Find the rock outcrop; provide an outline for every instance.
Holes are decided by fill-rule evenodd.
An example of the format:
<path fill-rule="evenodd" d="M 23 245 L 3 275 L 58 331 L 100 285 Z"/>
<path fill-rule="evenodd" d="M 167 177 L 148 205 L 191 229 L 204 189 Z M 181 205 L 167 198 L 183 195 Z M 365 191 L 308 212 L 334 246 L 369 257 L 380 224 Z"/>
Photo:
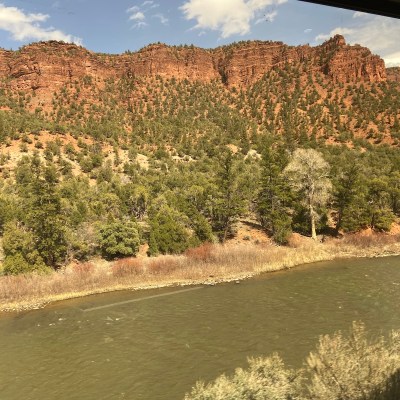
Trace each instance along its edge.
<path fill-rule="evenodd" d="M 262 77 L 267 71 L 293 63 L 306 62 L 310 71 L 319 71 L 334 81 L 343 83 L 356 81 L 377 82 L 386 80 L 386 69 L 383 61 L 379 56 L 373 55 L 366 47 L 347 45 L 343 37 L 338 35 L 317 47 L 303 46 L 288 46 L 281 42 L 261 41 L 241 42 L 211 50 L 202 49 L 192 46 L 182 46 L 178 47 L 159 44 L 150 45 L 137 52 L 114 55 L 95 53 L 78 46 L 55 41 L 34 43 L 16 51 L 0 50 L 0 76 L 11 90 L 40 92 L 43 97 L 49 97 L 63 86 L 87 78 L 99 84 L 109 78 L 125 78 L 129 79 L 156 75 L 208 82 L 217 79 L 230 86 L 240 86 L 252 84 Z"/>
<path fill-rule="evenodd" d="M 370 50 L 359 45 L 350 46 L 346 44 L 342 35 L 337 35 L 320 46 L 319 51 L 320 55 L 326 55 L 327 58 L 324 63 L 323 71 L 335 81 L 342 83 L 346 83 L 358 81 L 365 82 L 379 82 L 386 79 L 386 71 L 384 61 L 378 56 L 371 54 Z"/>

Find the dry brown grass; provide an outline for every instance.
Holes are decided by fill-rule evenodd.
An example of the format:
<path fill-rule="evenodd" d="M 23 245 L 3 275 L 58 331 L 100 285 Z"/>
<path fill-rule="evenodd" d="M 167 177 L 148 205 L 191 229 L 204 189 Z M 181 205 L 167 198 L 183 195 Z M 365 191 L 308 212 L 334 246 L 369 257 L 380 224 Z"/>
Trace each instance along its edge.
<path fill-rule="evenodd" d="M 214 284 L 220 282 L 244 279 L 263 272 L 275 271 L 290 268 L 297 265 L 336 258 L 400 254 L 399 236 L 382 235 L 364 237 L 348 236 L 343 239 L 332 239 L 324 243 L 315 242 L 306 238 L 296 238 L 294 243 L 286 247 L 269 244 L 232 244 L 222 245 L 204 244 L 197 248 L 188 250 L 184 255 L 178 256 L 167 255 L 154 258 L 127 258 L 110 263 L 100 260 L 70 266 L 60 271 L 45 275 L 0 276 L 0 311 L 36 308 L 53 301 L 109 291 L 128 289 L 152 288 L 175 285 L 204 284 Z"/>
<path fill-rule="evenodd" d="M 126 258 L 115 261 L 111 267 L 112 276 L 118 278 L 123 278 L 131 276 L 136 276 L 140 275 L 144 273 L 144 267 L 141 259 L 134 258 Z"/>
<path fill-rule="evenodd" d="M 170 256 L 162 256 L 151 259 L 148 260 L 147 265 L 147 274 L 154 276 L 169 276 L 179 269 L 184 267 L 183 261 L 181 257 L 174 256 Z"/>
<path fill-rule="evenodd" d="M 391 245 L 400 241 L 400 234 L 392 235 L 384 233 L 374 233 L 369 235 L 351 234 L 346 235 L 343 239 L 342 244 L 348 245 L 363 249 L 367 248 L 376 247 L 380 247 L 388 245 Z"/>
<path fill-rule="evenodd" d="M 213 261 L 214 257 L 214 253 L 215 245 L 214 245 L 210 243 L 205 243 L 195 248 L 190 248 L 183 254 L 191 260 L 206 262 L 208 262 Z"/>

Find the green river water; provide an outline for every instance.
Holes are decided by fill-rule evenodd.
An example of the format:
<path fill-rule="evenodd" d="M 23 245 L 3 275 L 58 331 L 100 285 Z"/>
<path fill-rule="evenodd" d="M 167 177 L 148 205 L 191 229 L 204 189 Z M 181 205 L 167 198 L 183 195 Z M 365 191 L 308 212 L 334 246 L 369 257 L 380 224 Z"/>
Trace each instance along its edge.
<path fill-rule="evenodd" d="M 135 292 L 123 292 L 100 295 L 58 303 L 41 310 L 0 316 L 0 400 L 52 400 L 181 399 L 198 379 L 211 380 L 223 372 L 231 373 L 238 366 L 245 366 L 247 357 L 264 355 L 279 352 L 288 365 L 297 367 L 316 344 L 319 335 L 349 328 L 353 320 L 362 320 L 372 334 L 400 328 L 400 257 L 375 258 L 318 263 L 241 282 L 196 288 L 189 290 L 173 288 Z"/>

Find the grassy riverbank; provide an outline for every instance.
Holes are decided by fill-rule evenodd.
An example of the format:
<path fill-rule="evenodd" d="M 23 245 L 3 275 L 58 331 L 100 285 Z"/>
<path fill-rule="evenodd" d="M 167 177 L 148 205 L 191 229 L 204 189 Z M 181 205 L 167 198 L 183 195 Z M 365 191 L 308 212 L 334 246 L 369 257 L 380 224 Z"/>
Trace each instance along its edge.
<path fill-rule="evenodd" d="M 73 264 L 64 269 L 48 275 L 36 275 L 0 276 L 0 311 L 18 311 L 42 307 L 51 302 L 105 292 L 130 289 L 134 290 L 172 286 L 181 286 L 201 284 L 213 284 L 244 279 L 263 273 L 291 268 L 302 264 L 334 259 L 356 257 L 373 257 L 400 254 L 400 235 L 373 234 L 369 236 L 349 235 L 341 239 L 330 238 L 322 243 L 298 236 L 293 237 L 289 246 L 284 247 L 271 244 L 253 244 L 205 245 L 188 251 L 182 256 L 161 256 L 153 258 L 132 258 L 109 262 L 102 260 L 95 260 L 82 264 Z"/>

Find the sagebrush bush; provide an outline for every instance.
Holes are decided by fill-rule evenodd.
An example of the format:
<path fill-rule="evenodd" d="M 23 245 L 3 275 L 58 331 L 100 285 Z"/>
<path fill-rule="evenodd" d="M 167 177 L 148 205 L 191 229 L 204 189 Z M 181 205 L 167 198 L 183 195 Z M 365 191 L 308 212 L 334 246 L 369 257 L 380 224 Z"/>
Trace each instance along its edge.
<path fill-rule="evenodd" d="M 302 398 L 300 394 L 300 384 L 303 379 L 300 371 L 286 369 L 282 360 L 278 355 L 275 354 L 267 358 L 257 358 L 248 360 L 249 366 L 247 370 L 240 368 L 236 369 L 235 374 L 230 378 L 223 375 L 216 379 L 214 383 L 207 385 L 201 382 L 197 383 L 190 394 L 185 395 L 185 400 L 240 400 L 244 399 L 253 400 L 299 400 Z"/>
<path fill-rule="evenodd" d="M 388 379 L 400 366 L 400 331 L 391 333 L 387 341 L 382 336 L 374 340 L 369 340 L 363 323 L 354 323 L 349 336 L 345 337 L 342 332 L 338 332 L 331 336 L 321 336 L 316 351 L 310 353 L 307 362 L 311 375 L 311 382 L 309 386 L 310 398 L 314 400 L 364 400 L 369 398 L 376 390 L 383 389 Z"/>
<path fill-rule="evenodd" d="M 271 357 L 254 359 L 249 360 L 249 369 L 237 369 L 232 377 L 221 376 L 207 386 L 202 382 L 198 382 L 191 392 L 185 395 L 185 400 L 319 400 L 400 400 L 400 331 L 392 331 L 386 341 L 382 335 L 374 340 L 368 338 L 364 324 L 353 323 L 350 335 L 346 337 L 340 331 L 332 335 L 321 336 L 316 350 L 310 353 L 307 359 L 307 368 L 296 370 L 287 369 L 279 356 L 275 354 Z"/>

